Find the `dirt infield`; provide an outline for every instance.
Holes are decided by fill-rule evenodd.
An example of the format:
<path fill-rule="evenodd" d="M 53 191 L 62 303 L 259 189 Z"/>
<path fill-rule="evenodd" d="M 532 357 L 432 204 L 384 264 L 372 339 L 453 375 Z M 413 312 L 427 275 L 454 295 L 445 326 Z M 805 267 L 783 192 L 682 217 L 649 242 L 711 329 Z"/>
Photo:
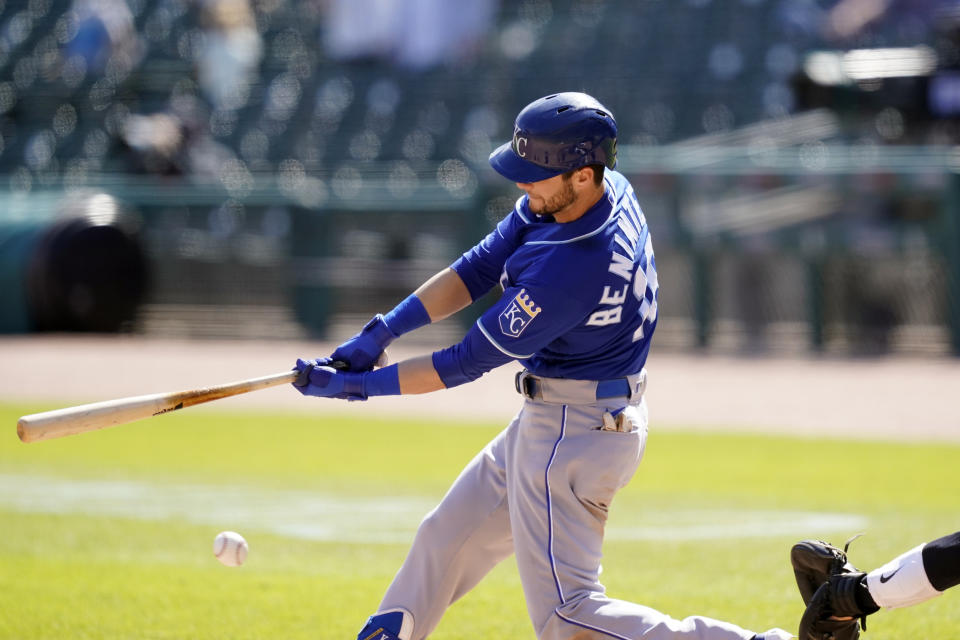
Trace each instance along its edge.
<path fill-rule="evenodd" d="M 960 360 L 928 359 L 871 359 L 867 360 L 739 358 L 655 352 L 648 363 L 649 380 L 648 395 L 652 429 L 690 428 L 782 432 L 873 439 L 960 441 Z M 0 400 L 65 405 L 213 385 L 285 370 L 299 357 L 329 354 L 332 345 L 318 342 L 187 341 L 123 336 L 87 337 L 63 336 L 0 337 Z M 516 412 L 520 401 L 512 386 L 516 366 L 505 366 L 466 386 L 421 396 L 376 398 L 368 402 L 330 405 L 327 401 L 303 397 L 287 386 L 220 401 L 212 406 L 237 409 L 244 407 L 274 408 L 292 411 L 337 410 L 369 415 L 451 416 L 464 421 L 506 421 Z M 393 360 L 429 349 L 400 346 L 390 351 Z"/>

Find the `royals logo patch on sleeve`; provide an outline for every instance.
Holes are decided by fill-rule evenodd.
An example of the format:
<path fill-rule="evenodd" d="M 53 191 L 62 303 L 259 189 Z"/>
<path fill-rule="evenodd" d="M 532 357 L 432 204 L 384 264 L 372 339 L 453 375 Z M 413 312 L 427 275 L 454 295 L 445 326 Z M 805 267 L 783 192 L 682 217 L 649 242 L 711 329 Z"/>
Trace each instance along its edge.
<path fill-rule="evenodd" d="M 530 298 L 525 289 L 522 289 L 499 316 L 500 327 L 503 334 L 514 338 L 518 337 L 541 311 L 540 307 Z"/>

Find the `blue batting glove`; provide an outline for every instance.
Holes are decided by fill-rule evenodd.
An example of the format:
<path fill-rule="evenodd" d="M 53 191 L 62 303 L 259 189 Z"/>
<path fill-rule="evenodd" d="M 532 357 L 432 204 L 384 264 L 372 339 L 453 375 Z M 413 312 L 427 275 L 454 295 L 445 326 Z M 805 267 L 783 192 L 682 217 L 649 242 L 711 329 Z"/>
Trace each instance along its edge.
<path fill-rule="evenodd" d="M 381 314 L 377 314 L 363 327 L 361 331 L 343 343 L 332 354 L 329 360 L 346 362 L 349 366 L 349 372 L 370 371 L 377 362 L 387 346 L 398 337 L 390 329 L 385 322 Z"/>
<path fill-rule="evenodd" d="M 364 374 L 357 372 L 343 372 L 326 365 L 331 361 L 327 358 L 318 360 L 308 360 L 298 359 L 294 368 L 299 373 L 298 377 L 292 384 L 302 395 L 352 400 L 366 400 L 367 396 L 364 390 Z"/>

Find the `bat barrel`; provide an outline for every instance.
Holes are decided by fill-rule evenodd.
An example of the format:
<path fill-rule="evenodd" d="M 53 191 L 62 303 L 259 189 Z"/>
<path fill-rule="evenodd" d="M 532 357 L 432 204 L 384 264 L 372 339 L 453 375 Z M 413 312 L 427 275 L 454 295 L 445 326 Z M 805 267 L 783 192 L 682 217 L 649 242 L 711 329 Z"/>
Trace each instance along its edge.
<path fill-rule="evenodd" d="M 57 438 L 110 427 L 174 410 L 176 406 L 169 401 L 174 394 L 154 394 L 88 404 L 24 416 L 18 420 L 17 432 L 22 442 L 29 442 Z"/>
<path fill-rule="evenodd" d="M 17 429 L 18 436 L 22 442 L 28 443 L 82 433 L 118 425 L 215 400 L 292 382 L 297 376 L 297 371 L 286 371 L 276 374 L 205 388 L 124 398 L 83 405 L 23 416 L 18 420 Z"/>

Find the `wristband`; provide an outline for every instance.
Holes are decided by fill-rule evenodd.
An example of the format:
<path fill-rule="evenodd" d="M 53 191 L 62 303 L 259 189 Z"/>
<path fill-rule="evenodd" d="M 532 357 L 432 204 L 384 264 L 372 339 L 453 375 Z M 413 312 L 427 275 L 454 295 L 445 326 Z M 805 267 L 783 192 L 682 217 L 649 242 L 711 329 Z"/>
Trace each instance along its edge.
<path fill-rule="evenodd" d="M 363 395 L 367 397 L 373 396 L 390 395 L 401 395 L 399 380 L 398 369 L 398 364 L 393 364 L 386 367 L 381 368 L 363 374 Z"/>
<path fill-rule="evenodd" d="M 431 319 L 421 300 L 415 294 L 411 294 L 384 316 L 383 320 L 392 334 L 399 336 L 431 323 Z"/>

